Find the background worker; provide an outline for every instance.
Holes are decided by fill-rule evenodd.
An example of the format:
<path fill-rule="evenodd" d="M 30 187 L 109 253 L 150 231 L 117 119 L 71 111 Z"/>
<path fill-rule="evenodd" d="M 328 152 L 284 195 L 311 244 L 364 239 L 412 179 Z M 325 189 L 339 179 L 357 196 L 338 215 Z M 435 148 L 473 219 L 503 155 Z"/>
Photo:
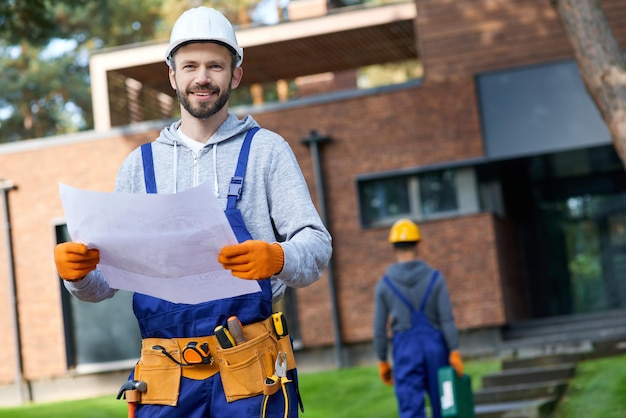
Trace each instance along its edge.
<path fill-rule="evenodd" d="M 396 262 L 388 267 L 384 277 L 378 282 L 375 289 L 374 344 L 379 363 L 379 376 L 386 385 L 394 385 L 400 418 L 410 418 L 425 417 L 424 395 L 428 392 L 434 418 L 440 418 L 441 412 L 437 373 L 440 367 L 451 365 L 459 376 L 463 375 L 463 365 L 459 349 L 458 332 L 455 325 L 448 290 L 443 276 L 418 258 L 417 246 L 420 240 L 419 227 L 409 219 L 399 219 L 390 229 L 389 240 L 392 244 Z M 391 317 L 393 370 L 387 359 L 388 335 L 387 325 Z"/>
<path fill-rule="evenodd" d="M 263 397 L 247 387 L 250 382 L 261 385 L 263 377 L 240 376 L 244 384 L 233 383 L 237 376 L 228 374 L 230 381 L 220 378 L 226 373 L 213 334 L 217 325 L 226 326 L 229 316 L 236 315 L 244 327 L 244 334 L 271 319 L 272 304 L 283 296 L 286 286 L 305 287 L 319 279 L 331 256 L 331 238 L 314 208 L 304 179 L 295 157 L 287 142 L 276 133 L 261 128 L 250 115 L 240 119 L 227 111 L 231 89 L 237 88 L 242 78 L 243 49 L 239 47 L 232 25 L 219 11 L 200 6 L 184 12 L 174 25 L 166 55 L 171 87 L 176 91 L 181 107 L 181 119 L 162 130 L 159 137 L 146 148 L 137 148 L 125 159 L 118 173 L 115 190 L 119 192 L 146 193 L 176 193 L 209 181 L 240 244 L 223 247 L 217 260 L 236 277 L 260 282 L 261 292 L 192 305 L 172 303 L 136 292 L 133 297 L 133 308 L 143 338 L 142 355 L 132 377 L 142 381 L 152 378 L 136 409 L 137 417 L 258 417 Z M 80 300 L 95 302 L 114 296 L 115 292 L 97 268 L 99 253 L 97 248 L 88 249 L 83 244 L 70 242 L 55 247 L 55 262 L 67 289 Z M 267 416 L 285 416 L 282 395 L 279 389 L 266 406 Z M 208 361 L 199 365 L 184 364 L 184 348 L 176 344 L 193 339 L 194 358 Z M 252 350 L 249 357 L 258 356 L 256 370 L 268 370 L 273 364 Z M 288 417 L 298 416 L 298 405 L 291 403 Z M 296 384 L 289 384 L 291 399 L 297 399 Z M 288 376 L 297 384 L 295 369 L 290 369 Z M 239 177 L 243 177 L 243 187 L 238 193 Z M 207 341 L 210 353 L 198 342 Z M 160 375 L 172 369 L 174 374 Z"/>

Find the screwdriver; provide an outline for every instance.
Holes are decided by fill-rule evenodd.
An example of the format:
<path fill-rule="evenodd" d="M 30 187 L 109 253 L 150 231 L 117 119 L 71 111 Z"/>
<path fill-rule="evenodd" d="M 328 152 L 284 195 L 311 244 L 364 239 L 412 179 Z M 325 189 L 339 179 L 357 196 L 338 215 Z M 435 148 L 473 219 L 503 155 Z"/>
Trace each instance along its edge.
<path fill-rule="evenodd" d="M 236 343 L 229 331 L 221 325 L 219 325 L 213 330 L 217 338 L 219 343 L 222 348 L 228 348 L 235 347 Z"/>
<path fill-rule="evenodd" d="M 242 325 L 237 316 L 230 316 L 227 321 L 228 330 L 229 330 L 237 345 L 245 342 L 245 339 L 243 335 L 243 329 Z"/>

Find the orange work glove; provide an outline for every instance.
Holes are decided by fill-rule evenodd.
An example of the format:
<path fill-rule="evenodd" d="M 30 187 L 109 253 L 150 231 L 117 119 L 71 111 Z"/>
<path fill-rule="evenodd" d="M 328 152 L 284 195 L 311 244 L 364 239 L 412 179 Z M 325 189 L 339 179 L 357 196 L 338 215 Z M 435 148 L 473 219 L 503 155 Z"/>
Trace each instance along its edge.
<path fill-rule="evenodd" d="M 86 245 L 80 243 L 70 242 L 66 242 L 56 245 L 54 252 L 54 256 L 57 269 L 62 279 L 72 281 L 81 279 L 91 271 L 94 270 L 99 262 L 99 249 L 88 249 Z"/>
<path fill-rule="evenodd" d="M 231 270 L 233 275 L 243 279 L 265 279 L 277 274 L 282 270 L 284 263 L 284 253 L 282 247 L 277 243 L 272 244 L 259 240 L 250 240 L 242 243 L 223 247 L 218 256 L 218 261 L 222 264 L 225 269 Z"/>
<path fill-rule="evenodd" d="M 463 376 L 464 367 L 463 364 L 459 350 L 455 350 L 451 352 L 450 351 L 449 362 L 452 368 L 454 368 L 457 373 L 459 377 Z"/>
<path fill-rule="evenodd" d="M 378 365 L 379 367 L 379 375 L 383 383 L 389 386 L 393 386 L 394 382 L 393 383 L 392 370 L 390 364 L 386 361 L 379 361 Z"/>

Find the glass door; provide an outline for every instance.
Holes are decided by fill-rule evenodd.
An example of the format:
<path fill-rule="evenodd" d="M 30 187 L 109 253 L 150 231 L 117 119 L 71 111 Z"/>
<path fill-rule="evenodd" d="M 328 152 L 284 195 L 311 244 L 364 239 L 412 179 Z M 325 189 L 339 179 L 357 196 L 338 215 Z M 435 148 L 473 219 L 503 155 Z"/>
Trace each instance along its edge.
<path fill-rule="evenodd" d="M 601 234 L 597 223 L 588 215 L 594 199 L 589 196 L 568 198 L 566 203 L 568 219 L 563 222 L 564 238 L 566 248 L 570 293 L 572 299 L 571 304 L 572 313 L 583 313 L 602 310 L 606 309 L 607 303 L 605 295 L 601 255 Z"/>
<path fill-rule="evenodd" d="M 563 242 L 568 274 L 567 280 L 559 280 L 567 287 L 552 296 L 561 299 L 559 306 L 568 306 L 568 310 L 562 314 L 573 314 L 586 313 L 626 307 L 626 194 L 616 195 L 585 195 L 571 197 L 563 201 L 558 201 L 551 204 L 552 219 L 560 224 L 556 229 Z M 554 217 L 556 211 L 560 216 Z"/>

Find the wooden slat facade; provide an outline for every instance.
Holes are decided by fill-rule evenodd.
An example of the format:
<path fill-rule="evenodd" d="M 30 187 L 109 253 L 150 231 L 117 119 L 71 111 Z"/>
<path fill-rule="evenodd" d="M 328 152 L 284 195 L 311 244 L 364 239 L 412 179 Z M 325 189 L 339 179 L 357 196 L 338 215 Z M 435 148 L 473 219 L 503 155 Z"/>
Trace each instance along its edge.
<path fill-rule="evenodd" d="M 573 58 L 573 51 L 565 35 L 556 10 L 549 0 L 417 0 L 417 23 L 418 53 L 424 63 L 425 79 L 429 82 L 465 77 L 478 73 Z M 603 0 L 601 3 L 620 45 L 626 45 L 626 0 Z"/>

